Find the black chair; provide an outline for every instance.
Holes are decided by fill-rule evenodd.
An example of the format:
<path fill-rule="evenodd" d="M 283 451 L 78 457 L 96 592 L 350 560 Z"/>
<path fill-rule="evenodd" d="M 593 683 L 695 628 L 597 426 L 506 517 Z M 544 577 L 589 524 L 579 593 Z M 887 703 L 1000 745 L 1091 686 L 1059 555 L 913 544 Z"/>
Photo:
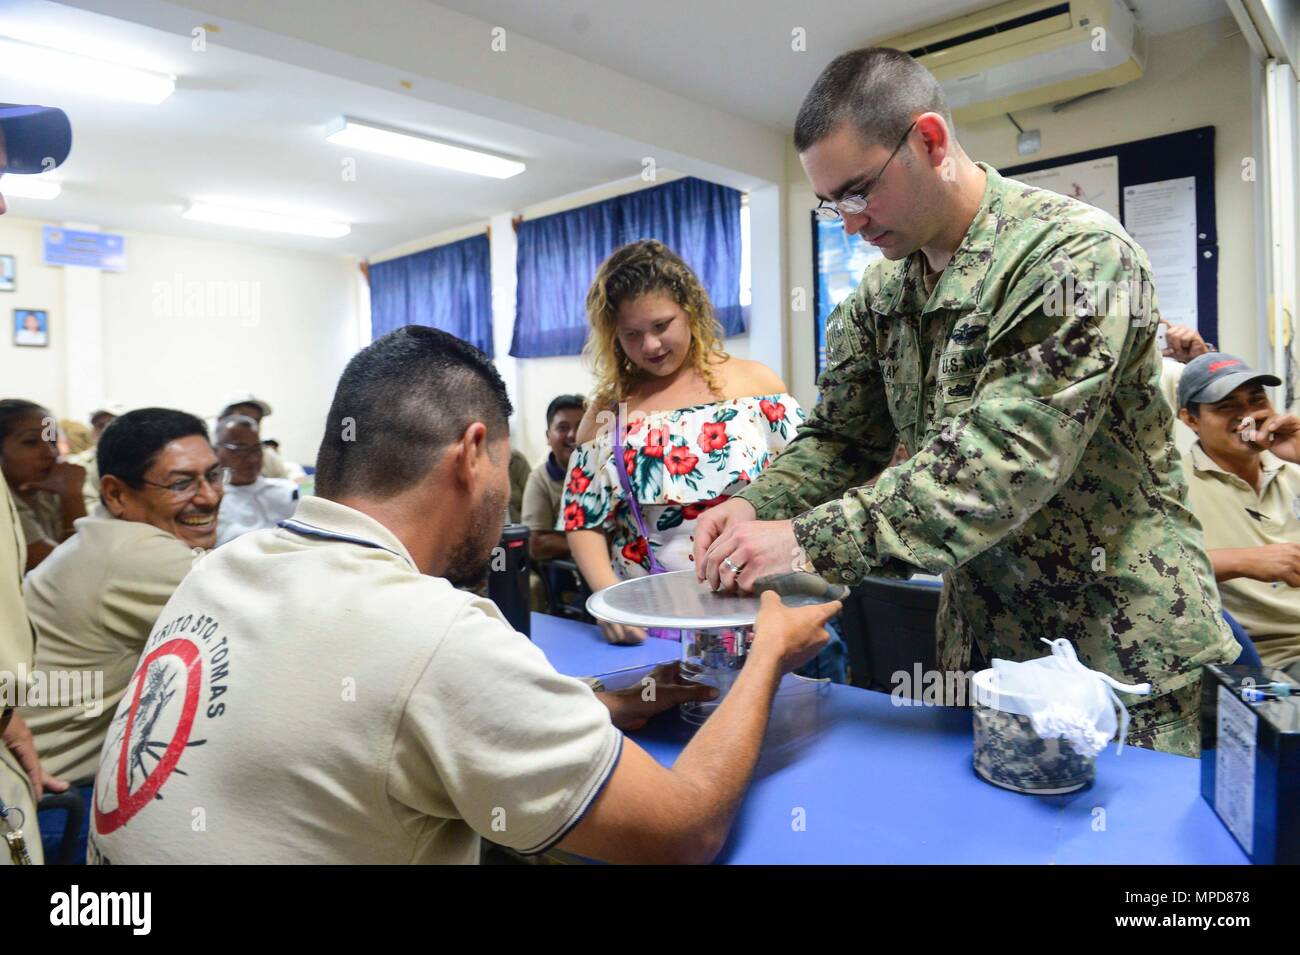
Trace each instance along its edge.
<path fill-rule="evenodd" d="M 586 611 L 586 602 L 592 593 L 582 577 L 575 562 L 570 559 L 559 559 L 535 562 L 534 566 L 543 584 L 547 605 L 546 614 L 563 617 L 589 623 L 596 622 Z"/>
<path fill-rule="evenodd" d="M 85 860 L 76 858 L 79 835 L 85 816 L 85 806 L 79 789 L 89 780 L 83 780 L 61 793 L 45 793 L 39 802 L 37 808 L 38 815 L 50 811 L 65 811 L 66 815 L 59 848 L 54 859 L 46 859 L 46 864 L 61 865 L 82 864 Z"/>
<path fill-rule="evenodd" d="M 907 673 L 911 685 L 915 666 L 919 663 L 923 672 L 937 670 L 935 625 L 942 588 L 936 581 L 909 581 L 867 578 L 846 599 L 841 617 L 843 636 L 848 650 L 851 685 L 889 693 L 895 688 L 893 674 L 900 671 Z"/>

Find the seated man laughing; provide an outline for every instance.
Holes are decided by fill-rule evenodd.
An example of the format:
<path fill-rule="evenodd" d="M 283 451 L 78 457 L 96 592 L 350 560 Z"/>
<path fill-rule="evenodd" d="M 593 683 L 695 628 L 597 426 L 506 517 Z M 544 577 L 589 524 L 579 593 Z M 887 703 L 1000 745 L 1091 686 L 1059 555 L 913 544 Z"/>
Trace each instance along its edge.
<path fill-rule="evenodd" d="M 160 611 L 201 554 L 214 545 L 223 479 L 203 422 L 193 415 L 170 409 L 144 408 L 120 416 L 106 430 L 98 447 L 101 504 L 76 524 L 77 532 L 26 577 L 25 603 L 37 635 L 35 672 L 80 674 L 76 698 L 45 699 L 20 711 L 34 735 L 36 751 L 47 774 L 83 784 L 83 796 L 90 797 L 87 783 L 96 771 L 99 753 L 115 709 L 126 690 L 141 651 Z M 52 676 L 45 685 L 61 685 Z"/>
<path fill-rule="evenodd" d="M 1211 351 L 1187 363 L 1178 386 L 1179 417 L 1198 437 L 1186 457 L 1190 505 L 1205 531 L 1205 543 L 1225 608 L 1248 633 L 1263 662 L 1300 679 L 1300 418 L 1274 410 L 1264 386 L 1281 386 L 1281 379 L 1255 370 L 1236 356 Z"/>

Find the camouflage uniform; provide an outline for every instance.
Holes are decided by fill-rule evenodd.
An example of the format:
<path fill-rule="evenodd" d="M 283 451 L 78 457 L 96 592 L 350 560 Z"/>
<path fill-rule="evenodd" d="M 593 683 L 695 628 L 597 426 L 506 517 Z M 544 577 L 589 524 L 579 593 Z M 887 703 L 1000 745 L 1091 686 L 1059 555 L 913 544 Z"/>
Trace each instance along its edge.
<path fill-rule="evenodd" d="M 819 381 L 820 401 L 793 442 L 742 495 L 767 520 L 793 517 L 796 539 L 819 574 L 852 585 L 867 575 L 905 577 L 917 569 L 943 575 L 945 585 L 937 623 L 940 667 L 967 670 L 973 641 L 988 658 L 1026 660 L 1049 652 L 1039 638 L 1069 638 L 1083 663 L 1126 683 L 1151 682 L 1153 699 L 1132 698 L 1130 743 L 1192 755 L 1199 751 L 1196 690 L 1202 665 L 1234 661 L 1240 650 L 1221 617 L 1219 597 L 1172 439 L 1172 414 L 1159 389 L 1161 359 L 1154 344 L 1158 312 L 1153 298 L 1083 295 L 1097 283 L 1151 283 L 1148 258 L 1112 217 L 1084 203 L 1010 180 L 981 163 L 988 179 L 982 203 L 959 248 L 927 297 L 920 251 L 901 263 L 876 262 L 827 323 L 828 367 Z M 860 486 L 886 466 L 899 439 L 916 452 L 908 461 L 884 472 L 872 487 Z"/>

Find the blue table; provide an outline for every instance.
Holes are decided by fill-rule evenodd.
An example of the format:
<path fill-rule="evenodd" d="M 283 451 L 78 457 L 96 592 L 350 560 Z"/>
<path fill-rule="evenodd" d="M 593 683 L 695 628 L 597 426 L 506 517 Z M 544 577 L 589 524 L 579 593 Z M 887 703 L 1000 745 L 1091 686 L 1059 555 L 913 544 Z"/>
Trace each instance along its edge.
<path fill-rule="evenodd" d="M 1061 863 L 1244 864 L 1249 861 L 1199 793 L 1199 761 L 1128 747 L 1117 757 L 1112 747 L 1099 756 L 1096 783 L 1067 796 L 1036 797 L 1002 790 L 981 780 L 973 771 L 970 715 L 968 710 L 929 706 L 896 706 L 889 695 L 844 686 L 831 686 L 817 693 L 779 697 L 757 769 L 719 862 L 738 864 L 769 863 Z M 559 671 L 575 675 L 614 674 L 677 658 L 679 645 L 665 640 L 634 647 L 609 646 L 594 627 L 536 614 L 532 618 L 533 637 Z M 695 730 L 673 714 L 664 714 L 632 737 L 663 765 L 671 765 Z"/>
<path fill-rule="evenodd" d="M 681 646 L 678 642 L 649 638 L 641 645 L 615 645 L 607 642 L 597 627 L 565 618 L 533 613 L 531 617 L 531 638 L 546 655 L 552 666 L 561 673 L 577 676 L 609 677 L 680 659 Z M 605 679 L 606 685 L 617 684 L 617 680 Z"/>

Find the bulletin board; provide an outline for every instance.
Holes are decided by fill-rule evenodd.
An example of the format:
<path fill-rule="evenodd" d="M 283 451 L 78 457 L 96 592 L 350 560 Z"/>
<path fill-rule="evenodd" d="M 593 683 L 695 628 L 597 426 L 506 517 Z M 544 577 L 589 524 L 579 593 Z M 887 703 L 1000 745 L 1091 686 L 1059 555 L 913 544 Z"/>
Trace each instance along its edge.
<path fill-rule="evenodd" d="M 1130 232 L 1137 232 L 1126 217 L 1141 195 L 1151 209 L 1151 194 L 1160 184 L 1179 185 L 1183 196 L 1195 192 L 1187 213 L 1194 218 L 1194 227 L 1169 229 L 1177 236 L 1194 236 L 1194 263 L 1189 274 L 1166 275 L 1167 296 L 1162 293 L 1161 262 L 1193 259 L 1175 249 L 1167 258 L 1153 243 L 1147 250 L 1153 264 L 1156 296 L 1164 317 L 1172 321 L 1188 315 L 1206 342 L 1218 343 L 1218 254 L 1214 170 L 1214 127 L 1208 126 L 1007 167 L 998 171 L 1007 178 L 1023 178 L 1029 173 L 1113 158 L 1118 185 L 1115 195 L 1098 204 L 1115 214 Z M 822 223 L 811 213 L 813 241 L 816 374 L 822 373 L 825 359 L 825 323 L 834 307 L 860 280 L 864 267 L 880 253 L 857 237 L 844 236 L 841 222 Z M 1166 296 L 1171 306 L 1181 299 L 1195 303 L 1192 309 L 1175 309 L 1166 314 Z M 1135 239 L 1146 247 L 1137 233 Z M 1178 295 L 1185 286 L 1187 295 Z"/>
<path fill-rule="evenodd" d="M 1194 214 L 1195 218 L 1195 326 L 1207 342 L 1218 343 L 1218 253 L 1214 165 L 1215 127 L 1208 126 L 1008 167 L 998 170 L 1003 176 L 1019 178 L 1026 173 L 1113 156 L 1118 158 L 1118 190 L 1119 219 L 1141 245 L 1146 246 L 1131 220 L 1130 207 L 1133 203 L 1133 188 L 1191 178 L 1195 186 Z M 1153 247 L 1146 249 L 1153 263 L 1157 305 L 1164 302 L 1159 251 Z M 1177 316 L 1165 314 L 1162 306 L 1162 316 L 1173 321 Z"/>

